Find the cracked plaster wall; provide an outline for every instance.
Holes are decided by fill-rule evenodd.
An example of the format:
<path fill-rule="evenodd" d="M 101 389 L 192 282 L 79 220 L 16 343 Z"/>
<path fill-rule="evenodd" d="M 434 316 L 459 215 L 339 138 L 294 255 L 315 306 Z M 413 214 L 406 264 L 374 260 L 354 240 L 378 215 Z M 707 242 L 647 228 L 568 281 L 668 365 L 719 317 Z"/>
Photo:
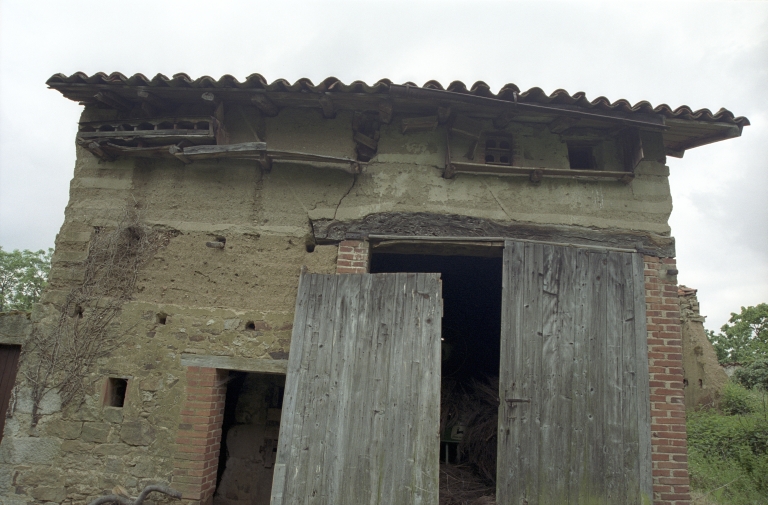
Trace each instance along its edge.
<path fill-rule="evenodd" d="M 0 494 L 9 505 L 50 502 L 81 504 L 119 484 L 135 495 L 148 482 L 170 482 L 178 421 L 186 380 L 180 357 L 182 352 L 257 358 L 284 357 L 289 348 L 298 277 L 303 264 L 312 272 L 333 273 L 336 261 L 336 246 L 317 246 L 311 254 L 305 246 L 311 235 L 310 220 L 322 218 L 349 220 L 384 211 L 454 213 L 497 220 L 648 231 L 667 236 L 671 201 L 664 161 L 643 161 L 632 184 L 547 179 L 536 185 L 523 178 L 464 175 L 448 180 L 441 178 L 445 155 L 445 129 L 404 135 L 399 132 L 400 117 L 381 127 L 377 154 L 359 175 L 289 163 L 276 163 L 270 173 L 263 173 L 255 162 L 225 160 L 197 162 L 187 166 L 176 160 L 121 159 L 103 163 L 79 147 L 65 220 L 57 239 L 49 287 L 32 315 L 32 324 L 42 331 L 56 323 L 64 297 L 83 277 L 79 262 L 85 258 L 94 226 L 114 226 L 127 207 L 140 209 L 142 219 L 155 227 L 180 231 L 140 272 L 135 294 L 111 330 L 125 335 L 125 343 L 116 354 L 101 361 L 91 376 L 92 389 L 84 404 L 61 409 L 55 394 L 46 399 L 44 415 L 37 428 L 30 428 L 29 408 L 17 408 L 9 419 L 0 449 Z M 324 120 L 319 110 L 284 110 L 276 117 L 266 119 L 247 107 L 226 114 L 231 142 L 254 141 L 260 131 L 270 148 L 299 150 L 334 156 L 355 157 L 350 113 L 339 112 L 335 119 Z M 528 166 L 567 168 L 566 146 L 543 127 L 511 125 L 507 129 L 515 138 L 515 149 Z M 102 406 L 102 388 L 108 376 L 129 377 L 125 406 L 121 409 Z M 618 159 L 610 144 L 601 149 L 608 169 L 617 169 Z M 643 138 L 646 154 L 661 151 L 660 137 Z M 112 113 L 87 107 L 82 120 L 97 120 Z M 205 241 L 226 237 L 224 250 L 206 248 Z M 21 378 L 18 383 L 19 397 L 29 394 Z M 156 316 L 168 314 L 163 325 Z"/>

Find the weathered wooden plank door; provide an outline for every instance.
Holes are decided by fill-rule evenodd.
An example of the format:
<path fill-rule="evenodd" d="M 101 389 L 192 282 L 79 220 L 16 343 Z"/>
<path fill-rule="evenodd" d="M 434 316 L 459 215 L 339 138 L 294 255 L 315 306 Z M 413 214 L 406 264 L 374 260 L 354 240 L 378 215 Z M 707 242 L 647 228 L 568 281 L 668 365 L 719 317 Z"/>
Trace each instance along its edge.
<path fill-rule="evenodd" d="M 441 297 L 439 274 L 398 274 L 302 275 L 298 293 L 271 500 L 272 505 L 332 504 L 336 505 L 411 504 L 438 505 Z"/>
<path fill-rule="evenodd" d="M 505 242 L 503 292 L 497 488 L 498 504 L 631 504 L 651 502 L 650 415 L 643 263 L 639 254 L 509 241 Z"/>
<path fill-rule="evenodd" d="M 18 363 L 21 347 L 16 345 L 0 345 L 0 441 L 2 440 L 5 420 L 16 377 Z"/>

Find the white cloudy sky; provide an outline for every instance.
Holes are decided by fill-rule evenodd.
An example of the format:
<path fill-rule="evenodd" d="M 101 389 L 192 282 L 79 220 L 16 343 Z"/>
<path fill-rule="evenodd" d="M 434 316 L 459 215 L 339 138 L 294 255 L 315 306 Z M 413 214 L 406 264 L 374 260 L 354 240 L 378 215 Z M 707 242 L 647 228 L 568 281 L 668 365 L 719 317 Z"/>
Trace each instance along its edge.
<path fill-rule="evenodd" d="M 768 302 L 768 65 L 768 1 L 675 2 L 614 2 L 355 1 L 160 1 L 134 0 L 130 2 L 0 0 L 0 244 L 5 250 L 50 248 L 62 223 L 74 161 L 74 139 L 80 107 L 43 85 L 52 73 L 119 71 L 123 73 L 213 75 L 231 74 L 241 79 L 257 71 L 268 79 L 309 77 L 315 82 L 332 75 L 345 81 L 389 78 L 396 82 L 463 81 L 468 85 L 482 79 L 495 91 L 508 81 L 524 90 L 537 85 L 549 93 L 558 88 L 586 92 L 589 98 L 641 100 L 715 110 L 724 107 L 751 120 L 742 137 L 689 151 L 682 160 L 668 158 L 674 203 L 671 225 L 677 240 L 679 282 L 698 288 L 703 313 L 709 316 L 707 327 L 717 330 L 739 306 Z"/>

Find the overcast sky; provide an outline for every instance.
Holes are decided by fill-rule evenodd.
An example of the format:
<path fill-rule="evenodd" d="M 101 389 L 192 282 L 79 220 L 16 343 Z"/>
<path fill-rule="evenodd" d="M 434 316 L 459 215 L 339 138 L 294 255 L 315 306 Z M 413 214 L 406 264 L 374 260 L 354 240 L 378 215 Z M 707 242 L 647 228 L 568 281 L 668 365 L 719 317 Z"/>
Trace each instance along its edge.
<path fill-rule="evenodd" d="M 463 80 L 468 86 L 481 79 L 495 91 L 509 81 L 524 89 L 540 86 L 547 94 L 559 88 L 609 98 L 717 110 L 724 107 L 751 120 L 742 137 L 687 151 L 683 159 L 668 158 L 674 206 L 670 224 L 677 243 L 679 282 L 697 288 L 709 329 L 718 329 L 738 307 L 768 301 L 768 1 L 683 2 L 454 2 L 446 1 L 314 2 L 284 1 L 258 2 L 134 0 L 130 2 L 0 0 L 0 244 L 5 250 L 51 248 L 62 221 L 75 159 L 74 138 L 81 107 L 44 86 L 52 73 L 112 72 L 172 75 L 182 71 L 191 76 L 231 74 L 240 79 L 257 72 L 269 79 L 307 77 L 316 83 L 329 76 L 372 83 L 384 76 L 398 83 Z"/>

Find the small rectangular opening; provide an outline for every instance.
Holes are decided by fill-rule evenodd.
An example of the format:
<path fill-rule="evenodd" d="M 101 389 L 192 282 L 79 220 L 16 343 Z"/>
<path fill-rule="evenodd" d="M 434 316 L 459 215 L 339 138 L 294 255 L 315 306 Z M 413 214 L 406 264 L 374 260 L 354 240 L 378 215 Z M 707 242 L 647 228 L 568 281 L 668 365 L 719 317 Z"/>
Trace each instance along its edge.
<path fill-rule="evenodd" d="M 122 408 L 124 405 L 128 380 L 121 378 L 115 378 L 109 377 L 107 383 L 107 389 L 105 397 L 105 405 L 108 406 Z"/>
<path fill-rule="evenodd" d="M 593 149 L 594 151 L 593 145 L 579 144 L 568 142 L 568 156 L 571 169 L 583 170 L 596 169 Z"/>

